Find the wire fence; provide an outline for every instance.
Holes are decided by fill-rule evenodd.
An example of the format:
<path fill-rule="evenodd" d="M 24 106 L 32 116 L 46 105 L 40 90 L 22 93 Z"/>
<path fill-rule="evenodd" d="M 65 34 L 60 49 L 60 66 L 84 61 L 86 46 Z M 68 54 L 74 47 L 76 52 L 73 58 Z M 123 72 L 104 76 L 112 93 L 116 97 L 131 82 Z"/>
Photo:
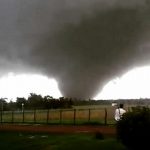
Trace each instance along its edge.
<path fill-rule="evenodd" d="M 115 124 L 114 116 L 114 112 L 115 110 L 111 108 L 91 108 L 89 109 L 57 109 L 39 110 L 35 110 L 37 109 L 31 110 L 13 111 L 1 111 L 0 114 L 0 123 L 17 123 L 26 124 L 24 123 L 33 124 L 71 124 L 75 125 L 82 124 L 104 125 Z"/>

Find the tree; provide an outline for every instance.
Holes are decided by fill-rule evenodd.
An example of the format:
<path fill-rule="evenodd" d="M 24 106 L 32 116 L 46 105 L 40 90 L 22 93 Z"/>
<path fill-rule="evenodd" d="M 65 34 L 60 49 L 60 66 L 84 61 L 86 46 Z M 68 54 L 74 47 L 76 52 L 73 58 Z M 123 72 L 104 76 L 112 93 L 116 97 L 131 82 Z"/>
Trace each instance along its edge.
<path fill-rule="evenodd" d="M 17 97 L 16 104 L 17 108 L 22 109 L 22 105 L 26 105 L 27 104 L 27 100 L 23 97 Z"/>
<path fill-rule="evenodd" d="M 117 122 L 117 136 L 119 140 L 121 140 L 122 143 L 130 149 L 133 150 L 137 150 L 146 149 L 146 147 L 149 147 L 150 131 L 150 109 L 145 107 L 135 107 L 132 112 L 128 112 L 124 114 L 121 120 Z"/>
<path fill-rule="evenodd" d="M 16 102 L 10 101 L 11 102 L 7 103 L 7 110 L 16 110 L 17 108 Z"/>
<path fill-rule="evenodd" d="M 38 95 L 34 93 L 30 93 L 30 96 L 28 98 L 28 103 L 27 101 L 28 107 L 34 109 L 32 108 L 40 109 L 44 108 L 44 100 L 42 96 L 40 95 Z"/>
<path fill-rule="evenodd" d="M 0 98 L 0 110 L 2 111 L 6 110 L 7 103 L 6 100 L 8 98 Z"/>
<path fill-rule="evenodd" d="M 46 109 L 48 109 L 53 108 L 53 103 L 51 103 L 55 100 L 54 99 L 52 96 L 46 95 L 48 96 L 44 96 L 44 105 Z"/>

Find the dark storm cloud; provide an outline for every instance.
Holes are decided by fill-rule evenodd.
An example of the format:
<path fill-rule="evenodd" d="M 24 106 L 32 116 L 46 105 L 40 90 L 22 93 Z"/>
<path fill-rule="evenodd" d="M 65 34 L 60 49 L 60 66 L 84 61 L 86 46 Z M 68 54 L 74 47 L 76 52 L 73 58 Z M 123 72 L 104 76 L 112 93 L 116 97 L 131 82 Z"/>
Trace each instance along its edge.
<path fill-rule="evenodd" d="M 43 74 L 46 74 L 57 79 L 59 84 L 60 89 L 64 96 L 91 98 L 95 95 L 100 88 L 110 79 L 116 76 L 122 75 L 127 70 L 135 66 L 149 64 L 150 53 L 149 48 L 150 47 L 149 40 L 149 24 L 150 26 L 149 18 L 150 10 L 149 1 L 133 0 L 92 0 L 43 0 L 45 1 L 37 0 L 10 0 L 0 0 L 0 66 L 1 68 L 0 73 L 5 73 L 10 71 L 21 72 L 39 72 Z"/>

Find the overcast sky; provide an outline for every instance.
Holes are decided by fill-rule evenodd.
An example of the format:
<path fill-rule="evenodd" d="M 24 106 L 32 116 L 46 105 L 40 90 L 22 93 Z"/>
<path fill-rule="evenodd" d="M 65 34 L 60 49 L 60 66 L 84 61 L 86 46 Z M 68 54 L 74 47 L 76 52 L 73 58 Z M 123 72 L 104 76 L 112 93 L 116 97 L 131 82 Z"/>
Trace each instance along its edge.
<path fill-rule="evenodd" d="M 61 93 L 65 96 L 83 98 L 92 98 L 103 87 L 106 82 L 113 78 L 122 74 L 136 66 L 146 65 L 150 64 L 150 12 L 150 4 L 149 0 L 78 0 L 0 0 L 0 74 L 3 75 L 8 72 L 25 73 L 40 73 L 56 79 L 58 82 Z"/>

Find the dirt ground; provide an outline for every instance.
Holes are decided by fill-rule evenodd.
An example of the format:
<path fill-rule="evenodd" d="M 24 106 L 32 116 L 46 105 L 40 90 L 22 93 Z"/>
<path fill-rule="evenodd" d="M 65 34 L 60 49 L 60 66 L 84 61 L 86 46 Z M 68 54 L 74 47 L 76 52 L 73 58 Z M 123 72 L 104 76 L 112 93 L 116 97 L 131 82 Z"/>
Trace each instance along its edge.
<path fill-rule="evenodd" d="M 115 127 L 111 126 L 91 126 L 89 125 L 85 126 L 81 125 L 83 126 L 75 125 L 77 126 L 65 125 L 26 125 L 10 124 L 0 124 L 0 133 L 1 131 L 5 131 L 26 132 L 43 133 L 56 133 L 60 134 L 71 133 L 93 133 L 100 132 L 104 134 L 113 135 L 117 132 L 116 131 Z"/>

